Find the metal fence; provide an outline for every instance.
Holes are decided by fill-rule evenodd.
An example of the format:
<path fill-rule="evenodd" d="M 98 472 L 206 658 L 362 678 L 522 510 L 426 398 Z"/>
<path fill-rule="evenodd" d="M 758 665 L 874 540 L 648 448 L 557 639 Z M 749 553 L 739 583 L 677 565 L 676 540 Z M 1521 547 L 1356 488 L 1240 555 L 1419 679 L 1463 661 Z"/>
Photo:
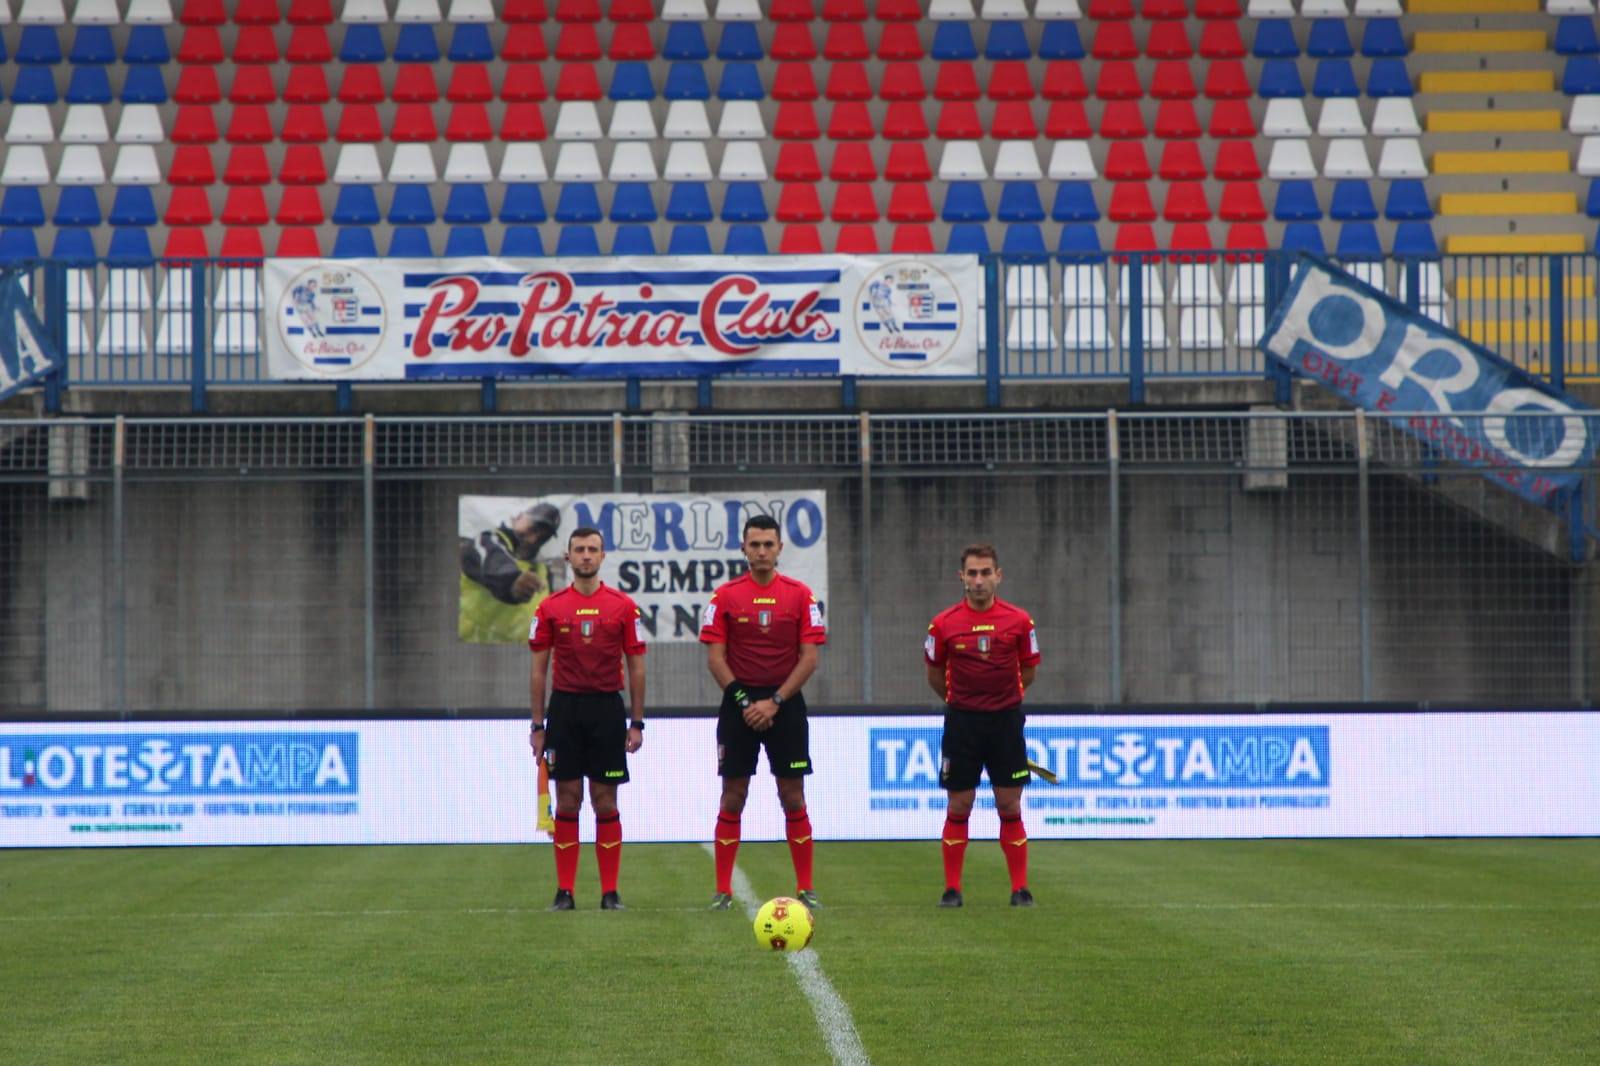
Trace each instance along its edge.
<path fill-rule="evenodd" d="M 1182 252 L 986 257 L 981 364 L 995 405 L 1002 380 L 1127 380 L 1137 402 L 1148 379 L 1261 377 L 1268 367 L 1255 343 L 1296 261 L 1296 253 Z M 187 386 L 196 412 L 206 410 L 209 387 L 275 385 L 262 353 L 272 314 L 263 304 L 259 264 L 118 262 L 39 263 L 29 274 L 44 320 L 69 356 L 62 387 Z M 1340 266 L 1399 300 L 1498 352 L 1525 370 L 1561 385 L 1570 378 L 1600 380 L 1600 316 L 1595 289 L 1600 262 L 1592 255 L 1455 255 L 1429 259 L 1403 258 L 1342 261 Z"/>
<path fill-rule="evenodd" d="M 1029 701 L 1039 704 L 1188 704 L 1302 700 L 1552 705 L 1593 699 L 1597 580 L 1590 559 L 1594 472 L 1548 507 L 1531 504 L 1370 415 L 1268 412 L 1214 414 L 706 416 L 563 418 L 20 421 L 0 423 L 0 710 L 19 715 L 352 709 L 516 708 L 526 701 L 526 649 L 458 642 L 457 500 L 463 493 L 531 497 L 549 493 L 822 489 L 828 494 L 830 645 L 808 695 L 824 706 L 930 707 L 919 650 L 929 617 L 958 598 L 958 550 L 975 539 L 1000 546 L 1004 596 L 1033 612 L 1047 659 Z M 708 707 L 715 695 L 698 645 L 658 642 L 650 654 L 652 704 Z"/>

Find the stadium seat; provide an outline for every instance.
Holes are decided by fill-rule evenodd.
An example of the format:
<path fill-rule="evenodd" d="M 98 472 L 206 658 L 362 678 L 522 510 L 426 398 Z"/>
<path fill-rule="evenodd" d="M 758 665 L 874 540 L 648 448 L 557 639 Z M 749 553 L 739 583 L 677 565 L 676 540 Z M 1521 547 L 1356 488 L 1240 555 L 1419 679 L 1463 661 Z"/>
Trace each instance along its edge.
<path fill-rule="evenodd" d="M 1396 228 L 1392 251 L 1396 257 L 1431 258 L 1439 256 L 1439 249 L 1431 227 L 1425 222 L 1402 222 Z"/>
<path fill-rule="evenodd" d="M 893 185 L 886 215 L 889 220 L 898 223 L 924 223 L 933 221 L 936 216 L 925 185 L 915 182 L 906 182 Z"/>
<path fill-rule="evenodd" d="M 1366 94 L 1372 97 L 1410 97 L 1413 93 L 1411 80 L 1403 59 L 1376 59 L 1372 62 L 1367 83 Z"/>
<path fill-rule="evenodd" d="M 1153 174 L 1142 141 L 1123 141 L 1110 144 L 1107 149 L 1105 175 L 1107 179 L 1116 182 L 1146 182 Z M 1056 177 L 1054 170 L 1054 160 L 1052 160 L 1052 177 Z M 1057 180 L 1073 180 L 1068 177 Z M 1083 157 L 1087 159 L 1086 149 Z"/>
<path fill-rule="evenodd" d="M 1600 52 L 1600 39 L 1597 35 L 1593 18 L 1577 15 L 1562 16 L 1558 21 L 1554 39 L 1554 50 L 1557 54 L 1566 56 L 1581 55 L 1594 55 Z"/>
<path fill-rule="evenodd" d="M 1286 252 L 1304 251 L 1319 255 L 1326 255 L 1326 248 L 1318 225 L 1314 223 L 1300 222 L 1286 225 L 1281 242 L 1281 248 Z"/>
<path fill-rule="evenodd" d="M 1296 41 L 1292 24 L 1289 19 L 1264 19 L 1258 23 L 1252 47 L 1252 55 L 1260 59 L 1292 59 L 1300 55 L 1300 48 Z"/>
<path fill-rule="evenodd" d="M 1170 141 L 1164 145 L 1157 171 L 1164 181 L 1200 181 L 1209 175 L 1197 143 L 1193 141 Z"/>
<path fill-rule="evenodd" d="M 1045 131 L 1046 137 L 1057 142 L 1087 140 L 1093 136 L 1094 130 L 1089 121 L 1085 105 L 1079 100 L 1059 100 L 1052 103 L 1046 118 Z"/>
<path fill-rule="evenodd" d="M 1053 181 L 1096 180 L 1099 176 L 1086 141 L 1057 141 L 1053 146 L 1047 174 Z"/>
<path fill-rule="evenodd" d="M 779 254 L 820 254 L 824 251 L 818 230 L 812 224 L 794 224 L 784 226 L 780 234 Z"/>
<path fill-rule="evenodd" d="M 345 227 L 338 230 L 330 255 L 336 259 L 367 258 L 376 258 L 378 254 L 372 229 L 363 227 Z"/>
<path fill-rule="evenodd" d="M 835 146 L 834 155 L 828 173 L 829 179 L 835 182 L 869 182 L 877 179 L 877 172 L 870 145 L 863 142 L 842 142 Z"/>
<path fill-rule="evenodd" d="M 1041 95 L 1048 100 L 1082 100 L 1088 97 L 1089 91 L 1078 63 L 1071 61 L 1053 61 L 1048 64 L 1042 80 Z M 1177 64 L 1183 70 L 1183 77 L 1187 79 L 1187 64 Z M 1159 65 L 1158 72 L 1166 65 Z"/>
<path fill-rule="evenodd" d="M 1360 51 L 1363 56 L 1371 58 L 1397 58 L 1409 54 L 1409 48 L 1404 38 L 1400 22 L 1397 18 L 1375 18 L 1369 20 L 1364 29 Z"/>
<path fill-rule="evenodd" d="M 129 185 L 117 188 L 107 220 L 114 226 L 132 226 L 143 227 L 155 225 L 158 219 L 153 197 L 149 187 Z"/>
<path fill-rule="evenodd" d="M 692 222 L 701 223 L 711 221 L 714 217 L 706 184 L 694 181 L 677 182 L 672 185 L 664 215 L 667 220 L 677 222 Z M 816 198 L 815 189 L 809 186 L 792 186 L 810 192 L 815 203 Z M 557 219 L 561 221 L 561 214 L 558 208 Z M 821 209 L 817 206 L 818 218 Z"/>
<path fill-rule="evenodd" d="M 54 104 L 58 99 L 54 70 L 48 67 L 22 67 L 17 72 L 17 78 L 10 95 L 13 104 Z M 83 71 L 98 70 L 104 79 L 104 71 L 100 68 L 76 68 L 73 80 L 76 84 L 78 72 Z M 106 101 L 98 100 L 83 100 L 81 91 L 74 102 L 97 103 Z"/>
<path fill-rule="evenodd" d="M 1320 98 L 1339 97 L 1355 97 L 1360 95 L 1350 61 L 1346 59 L 1322 59 L 1317 66 L 1313 83 L 1312 94 Z"/>
<path fill-rule="evenodd" d="M 1305 90 L 1295 63 L 1290 60 L 1269 59 L 1264 61 L 1256 94 L 1268 99 L 1292 97 L 1297 98 L 1305 96 Z"/>
<path fill-rule="evenodd" d="M 1159 100 L 1193 100 L 1198 94 L 1188 63 L 1184 61 L 1161 61 L 1156 64 L 1150 83 L 1150 95 Z"/>
<path fill-rule="evenodd" d="M 1367 182 L 1356 180 L 1340 180 L 1335 183 L 1329 214 L 1332 219 L 1343 222 L 1354 221 L 1372 221 L 1378 217 L 1377 209 Z"/>
<path fill-rule="evenodd" d="M 784 186 L 780 192 L 775 214 L 778 221 L 788 223 L 812 223 L 821 221 L 824 215 L 816 187 L 810 184 L 800 183 L 792 183 Z M 706 217 L 710 215 L 709 204 L 706 205 Z"/>
<path fill-rule="evenodd" d="M 890 252 L 897 254 L 932 254 L 936 251 L 931 232 L 927 226 L 922 224 L 904 224 L 895 227 L 891 239 Z"/>
<path fill-rule="evenodd" d="M 945 250 L 947 254 L 968 254 L 987 255 L 991 251 L 985 227 L 981 224 L 963 223 L 951 226 L 947 239 Z"/>
<path fill-rule="evenodd" d="M 1383 254 L 1375 226 L 1370 222 L 1348 222 L 1341 226 L 1334 255 L 1343 260 L 1368 259 L 1380 259 Z"/>
<path fill-rule="evenodd" d="M 890 145 L 888 156 L 883 174 L 887 180 L 897 182 L 925 182 L 933 178 L 933 171 L 928 161 L 923 144 L 919 142 L 897 142 Z"/>
<path fill-rule="evenodd" d="M 74 186 L 61 188 L 51 223 L 57 227 L 95 227 L 103 223 L 96 190 L 92 188 Z M 6 189 L 7 195 L 16 189 Z"/>
<path fill-rule="evenodd" d="M 723 253 L 729 255 L 768 255 L 768 248 L 763 230 L 760 226 L 748 224 L 728 226 L 725 235 Z"/>
<path fill-rule="evenodd" d="M 929 54 L 932 59 L 939 61 L 957 60 L 970 61 L 978 59 L 978 51 L 967 22 L 940 22 L 936 27 Z M 1079 56 L 1053 56 L 1047 58 L 1081 58 L 1081 47 Z M 1048 25 L 1045 31 L 1046 39 L 1051 33 Z"/>
<path fill-rule="evenodd" d="M 1235 181 L 1224 184 L 1218 214 L 1222 220 L 1230 222 L 1261 222 L 1268 216 L 1261 198 L 1258 186 L 1250 181 Z"/>
<path fill-rule="evenodd" d="M 1132 62 L 1122 61 L 1108 61 L 1100 64 L 1100 73 L 1095 85 L 1095 97 L 1104 100 L 1137 100 L 1145 94 L 1135 66 Z"/>
<path fill-rule="evenodd" d="M 1121 223 L 1154 221 L 1157 215 L 1148 187 L 1142 183 L 1126 182 L 1113 185 L 1106 216 L 1112 221 Z"/>
<path fill-rule="evenodd" d="M 1220 100 L 1213 103 L 1207 132 L 1210 137 L 1221 140 L 1254 138 L 1258 132 L 1254 119 L 1247 103 L 1241 100 Z"/>

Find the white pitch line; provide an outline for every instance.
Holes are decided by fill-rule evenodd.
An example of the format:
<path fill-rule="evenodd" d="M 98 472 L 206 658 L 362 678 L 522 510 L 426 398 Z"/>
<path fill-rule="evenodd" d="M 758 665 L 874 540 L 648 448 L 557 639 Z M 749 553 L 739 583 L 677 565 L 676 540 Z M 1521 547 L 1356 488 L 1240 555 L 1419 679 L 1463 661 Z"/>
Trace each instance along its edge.
<path fill-rule="evenodd" d="M 870 1066 L 870 1060 L 855 1029 L 849 1007 L 838 994 L 822 969 L 816 950 L 812 949 L 791 953 L 785 953 L 785 957 L 811 1007 L 834 1062 L 846 1066 Z M 761 902 L 747 876 L 736 866 L 733 872 L 732 886 L 735 897 L 744 905 L 748 917 L 753 922 Z M 714 856 L 714 846 L 706 842 L 702 847 Z"/>

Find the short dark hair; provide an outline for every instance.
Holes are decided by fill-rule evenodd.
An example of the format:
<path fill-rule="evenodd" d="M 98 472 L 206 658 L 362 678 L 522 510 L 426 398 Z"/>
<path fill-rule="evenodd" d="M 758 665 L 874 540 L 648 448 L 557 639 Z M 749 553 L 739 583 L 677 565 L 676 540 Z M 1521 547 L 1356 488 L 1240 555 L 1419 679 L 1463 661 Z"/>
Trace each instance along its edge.
<path fill-rule="evenodd" d="M 999 563 L 997 550 L 992 544 L 984 543 L 974 543 L 963 548 L 959 565 L 964 568 L 966 560 L 971 557 L 989 558 L 994 564 L 998 569 Z"/>
<path fill-rule="evenodd" d="M 770 530 L 777 533 L 779 541 L 783 540 L 780 526 L 776 519 L 769 514 L 759 513 L 749 517 L 744 524 L 741 536 L 742 539 L 747 539 L 750 529 Z"/>
<path fill-rule="evenodd" d="M 604 544 L 604 535 L 599 529 L 589 526 L 582 526 L 573 530 L 569 536 L 568 543 L 569 549 L 573 540 L 582 537 L 596 536 L 602 538 L 602 547 Z"/>

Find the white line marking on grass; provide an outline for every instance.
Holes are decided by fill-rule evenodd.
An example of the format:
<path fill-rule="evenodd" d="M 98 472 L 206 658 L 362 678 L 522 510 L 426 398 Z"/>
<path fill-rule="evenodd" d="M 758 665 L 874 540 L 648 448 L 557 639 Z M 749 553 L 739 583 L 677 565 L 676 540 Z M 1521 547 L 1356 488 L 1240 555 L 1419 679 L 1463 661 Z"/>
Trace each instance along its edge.
<path fill-rule="evenodd" d="M 834 1062 L 851 1066 L 870 1066 L 870 1062 L 854 1026 L 849 1007 L 838 994 L 824 972 L 815 948 L 792 953 L 785 953 L 785 957 L 801 989 L 810 1003 Z M 733 872 L 732 885 L 734 895 L 745 908 L 748 918 L 753 922 L 761 902 L 747 876 L 736 866 Z M 714 857 L 714 847 L 707 843 L 702 846 Z"/>

